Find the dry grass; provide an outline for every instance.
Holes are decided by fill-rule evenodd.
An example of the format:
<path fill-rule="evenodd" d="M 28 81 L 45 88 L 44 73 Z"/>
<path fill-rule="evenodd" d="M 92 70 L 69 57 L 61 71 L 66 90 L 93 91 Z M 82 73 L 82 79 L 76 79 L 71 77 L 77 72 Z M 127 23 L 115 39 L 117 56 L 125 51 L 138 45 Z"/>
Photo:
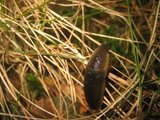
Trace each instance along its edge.
<path fill-rule="evenodd" d="M 142 0 L 142 2 L 118 0 L 109 1 L 87 0 L 68 0 L 64 1 L 44 0 L 8 0 L 7 2 L 2 0 L 0 4 L 0 56 L 0 118 L 3 119 L 75 119 L 100 119 L 98 118 L 112 119 L 156 119 L 160 112 L 160 85 L 159 81 L 160 73 L 159 71 L 160 63 L 159 55 L 160 35 L 159 9 L 160 3 L 155 0 L 146 2 Z M 111 57 L 111 66 L 107 81 L 107 85 L 104 100 L 104 106 L 99 114 L 95 115 L 89 115 L 86 113 L 88 108 L 85 101 L 83 90 L 83 76 L 88 59 L 93 51 L 100 43 L 107 43 L 110 49 Z"/>

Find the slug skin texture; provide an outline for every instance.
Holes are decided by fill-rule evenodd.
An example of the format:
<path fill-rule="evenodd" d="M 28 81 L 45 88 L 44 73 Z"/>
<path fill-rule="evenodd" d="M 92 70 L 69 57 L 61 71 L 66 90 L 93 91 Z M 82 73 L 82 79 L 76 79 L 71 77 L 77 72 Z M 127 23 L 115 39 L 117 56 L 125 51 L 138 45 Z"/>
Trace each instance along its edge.
<path fill-rule="evenodd" d="M 101 107 L 101 105 L 103 101 L 104 94 L 106 85 L 106 79 L 109 67 L 109 60 L 110 58 L 109 51 L 106 44 L 101 44 L 98 48 L 97 47 L 91 56 L 91 57 L 86 67 L 86 71 L 84 77 L 84 92 L 86 100 L 90 109 L 95 111 L 99 111 Z"/>

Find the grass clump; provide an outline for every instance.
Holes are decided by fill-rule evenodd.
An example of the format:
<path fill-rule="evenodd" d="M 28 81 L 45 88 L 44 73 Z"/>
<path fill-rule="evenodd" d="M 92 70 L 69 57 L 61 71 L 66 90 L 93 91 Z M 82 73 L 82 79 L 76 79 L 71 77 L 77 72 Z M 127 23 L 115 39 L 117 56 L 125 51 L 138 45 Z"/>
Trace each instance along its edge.
<path fill-rule="evenodd" d="M 40 82 L 37 78 L 33 73 L 30 73 L 26 75 L 26 79 L 28 88 L 31 94 L 34 94 L 35 92 L 36 96 L 40 96 L 44 94 L 44 90 Z"/>
<path fill-rule="evenodd" d="M 159 93 L 160 89 L 159 82 L 160 75 L 159 68 L 160 64 L 159 39 L 159 10 L 160 2 L 155 0 L 146 2 L 142 0 L 138 1 L 115 0 L 111 1 L 85 0 L 69 0 L 63 1 L 57 0 L 33 1 L 27 0 L 19 1 L 13 0 L 11 1 L 1 1 L 0 6 L 0 82 L 0 115 L 1 119 L 75 119 L 144 119 L 156 119 L 160 112 L 159 105 L 159 101 L 160 97 Z M 99 114 L 87 115 L 88 107 L 86 103 L 83 91 L 83 77 L 86 65 L 94 49 L 102 43 L 106 43 L 110 49 L 111 59 L 110 71 L 107 80 L 107 86 L 102 109 Z"/>

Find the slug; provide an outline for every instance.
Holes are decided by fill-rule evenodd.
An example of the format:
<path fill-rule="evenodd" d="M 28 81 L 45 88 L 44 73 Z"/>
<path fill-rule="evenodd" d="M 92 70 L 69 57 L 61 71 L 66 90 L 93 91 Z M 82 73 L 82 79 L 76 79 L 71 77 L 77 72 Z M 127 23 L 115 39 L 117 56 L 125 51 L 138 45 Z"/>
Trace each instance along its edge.
<path fill-rule="evenodd" d="M 86 71 L 84 77 L 84 92 L 86 100 L 90 109 L 95 111 L 99 111 L 101 107 L 101 105 L 103 101 L 104 94 L 106 85 L 106 79 L 109 67 L 109 64 L 110 56 L 108 48 L 106 44 L 101 44 L 98 48 L 97 47 L 91 56 L 88 63 L 86 67 Z"/>

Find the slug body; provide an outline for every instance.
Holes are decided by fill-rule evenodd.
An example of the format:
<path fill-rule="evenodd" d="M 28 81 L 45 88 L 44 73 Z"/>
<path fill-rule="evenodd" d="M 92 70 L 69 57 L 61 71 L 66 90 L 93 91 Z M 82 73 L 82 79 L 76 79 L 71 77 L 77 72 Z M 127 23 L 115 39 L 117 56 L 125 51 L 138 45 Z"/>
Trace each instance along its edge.
<path fill-rule="evenodd" d="M 100 110 L 101 105 L 103 100 L 105 89 L 106 83 L 106 79 L 109 67 L 109 60 L 110 58 L 109 51 L 106 44 L 102 44 L 96 49 L 95 50 L 91 56 L 91 57 L 86 67 L 86 71 L 84 77 L 84 92 L 86 100 L 90 109 L 95 110 Z"/>

